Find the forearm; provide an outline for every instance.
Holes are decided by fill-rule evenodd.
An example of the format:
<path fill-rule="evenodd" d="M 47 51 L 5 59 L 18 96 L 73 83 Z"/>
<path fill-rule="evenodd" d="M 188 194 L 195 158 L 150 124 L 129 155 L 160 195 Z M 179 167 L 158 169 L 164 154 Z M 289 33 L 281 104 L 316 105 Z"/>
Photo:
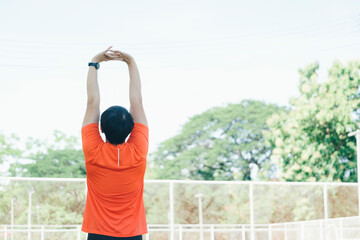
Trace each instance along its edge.
<path fill-rule="evenodd" d="M 99 107 L 100 103 L 100 95 L 98 82 L 98 78 L 97 71 L 95 68 L 96 67 L 90 66 L 92 67 L 89 67 L 87 79 L 87 103 L 88 105 L 97 106 Z"/>
<path fill-rule="evenodd" d="M 139 72 L 136 64 L 134 60 L 132 59 L 126 64 L 128 64 L 130 79 L 129 89 L 129 93 L 130 105 L 141 104 L 142 104 L 141 84 L 141 81 Z"/>

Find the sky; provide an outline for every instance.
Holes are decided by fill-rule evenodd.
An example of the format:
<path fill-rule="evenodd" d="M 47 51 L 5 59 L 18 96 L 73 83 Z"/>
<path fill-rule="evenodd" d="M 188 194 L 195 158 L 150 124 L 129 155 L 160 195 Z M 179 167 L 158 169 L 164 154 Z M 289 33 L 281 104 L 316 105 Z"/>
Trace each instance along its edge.
<path fill-rule="evenodd" d="M 94 55 L 110 46 L 129 53 L 134 57 L 138 65 L 142 81 L 143 101 L 150 128 L 150 152 L 155 151 L 159 143 L 177 134 L 185 122 L 191 117 L 215 106 L 224 106 L 229 103 L 237 103 L 245 99 L 255 99 L 286 106 L 290 98 L 298 94 L 299 69 L 317 60 L 320 65 L 319 76 L 321 81 L 326 81 L 327 71 L 335 60 L 345 62 L 360 58 L 360 2 L 353 0 L 342 1 L 324 0 L 290 0 L 214 1 L 208 0 L 154 1 L 72 1 L 68 0 L 58 1 L 0 1 L 0 133 L 7 134 L 14 133 L 23 138 L 31 137 L 43 139 L 51 137 L 54 130 L 59 130 L 69 135 L 79 136 L 86 105 L 86 88 L 87 64 Z M 98 73 L 101 95 L 101 112 L 113 104 L 129 107 L 128 94 L 129 77 L 126 64 L 119 62 L 102 62 Z"/>

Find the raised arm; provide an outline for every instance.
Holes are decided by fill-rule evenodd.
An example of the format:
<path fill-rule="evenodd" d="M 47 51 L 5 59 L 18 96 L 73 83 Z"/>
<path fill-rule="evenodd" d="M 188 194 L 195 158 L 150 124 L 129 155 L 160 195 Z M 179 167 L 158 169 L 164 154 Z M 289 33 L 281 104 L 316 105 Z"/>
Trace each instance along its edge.
<path fill-rule="evenodd" d="M 134 60 L 132 59 L 128 64 L 130 79 L 129 89 L 130 107 L 130 112 L 133 117 L 135 122 L 138 122 L 143 124 L 147 126 L 148 125 L 146 115 L 143 106 L 142 102 L 141 83 L 140 75 L 136 64 Z"/>
<path fill-rule="evenodd" d="M 112 58 L 110 59 L 124 61 L 128 66 L 130 78 L 129 90 L 130 108 L 130 112 L 135 122 L 144 124 L 144 125 L 148 126 L 147 118 L 146 117 L 142 102 L 141 83 L 140 75 L 138 69 L 137 65 L 133 57 L 126 53 L 121 51 L 113 50 L 108 50 L 112 52 L 111 54 L 106 54 L 106 56 Z"/>
<path fill-rule="evenodd" d="M 84 126 L 91 123 L 97 123 L 99 122 L 100 112 L 100 93 L 99 89 L 98 80 L 97 69 L 93 66 L 89 66 L 88 74 L 87 79 L 87 106 L 85 114 L 83 121 L 82 126 Z M 110 60 L 105 54 L 109 51 L 111 47 L 108 48 L 108 49 L 94 56 L 91 62 L 95 63 L 99 63 L 101 62 Z"/>

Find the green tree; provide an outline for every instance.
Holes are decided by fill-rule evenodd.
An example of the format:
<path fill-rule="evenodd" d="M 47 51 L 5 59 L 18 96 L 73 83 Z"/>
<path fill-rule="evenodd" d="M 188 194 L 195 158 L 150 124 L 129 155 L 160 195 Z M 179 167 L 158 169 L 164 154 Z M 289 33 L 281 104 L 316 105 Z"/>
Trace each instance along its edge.
<path fill-rule="evenodd" d="M 224 180 L 250 180 L 253 166 L 259 169 L 259 177 L 263 179 L 267 179 L 271 171 L 271 167 L 268 160 L 271 153 L 271 148 L 265 144 L 262 132 L 266 129 L 266 119 L 276 112 L 279 112 L 282 108 L 275 105 L 252 100 L 245 100 L 238 104 L 230 104 L 224 107 L 215 107 L 191 118 L 183 127 L 179 134 L 161 143 L 157 151 L 151 157 L 151 175 L 161 179 L 185 179 Z"/>
<path fill-rule="evenodd" d="M 10 136 L 7 136 L 3 134 L 0 134 L 0 164 L 2 164 L 6 161 L 7 161 L 11 158 L 15 158 L 19 157 L 22 153 L 22 151 L 20 150 L 18 145 L 19 139 L 15 134 L 11 134 Z"/>
<path fill-rule="evenodd" d="M 299 96 L 290 100 L 291 112 L 284 114 L 276 114 L 267 121 L 271 129 L 265 135 L 274 149 L 271 158 L 273 163 L 280 167 L 279 178 L 289 181 L 356 181 L 356 153 L 355 138 L 346 137 L 348 133 L 358 128 L 360 112 L 360 94 L 359 90 L 360 80 L 360 62 L 354 61 L 344 65 L 339 62 L 335 62 L 328 72 L 328 81 L 319 83 L 317 71 L 319 67 L 318 63 L 311 64 L 299 70 L 300 75 Z"/>
<path fill-rule="evenodd" d="M 31 163 L 21 163 L 21 159 L 15 163 L 11 165 L 9 171 L 12 176 L 37 177 L 86 177 L 86 173 L 83 153 L 80 148 L 79 139 L 73 136 L 68 136 L 58 131 L 54 131 L 54 143 L 50 144 L 46 142 L 42 142 L 36 139 L 28 139 L 27 144 L 27 151 L 24 152 L 21 157 L 23 159 L 32 160 Z"/>

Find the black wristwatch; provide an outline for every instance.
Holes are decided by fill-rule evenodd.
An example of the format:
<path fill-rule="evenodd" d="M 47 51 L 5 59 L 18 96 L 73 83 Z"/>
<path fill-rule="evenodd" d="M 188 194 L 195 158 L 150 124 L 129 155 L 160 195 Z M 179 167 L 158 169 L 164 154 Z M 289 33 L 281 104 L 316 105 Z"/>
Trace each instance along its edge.
<path fill-rule="evenodd" d="M 100 64 L 98 62 L 94 63 L 95 62 L 90 62 L 89 61 L 88 66 L 94 66 L 96 69 L 97 71 L 100 67 Z"/>

